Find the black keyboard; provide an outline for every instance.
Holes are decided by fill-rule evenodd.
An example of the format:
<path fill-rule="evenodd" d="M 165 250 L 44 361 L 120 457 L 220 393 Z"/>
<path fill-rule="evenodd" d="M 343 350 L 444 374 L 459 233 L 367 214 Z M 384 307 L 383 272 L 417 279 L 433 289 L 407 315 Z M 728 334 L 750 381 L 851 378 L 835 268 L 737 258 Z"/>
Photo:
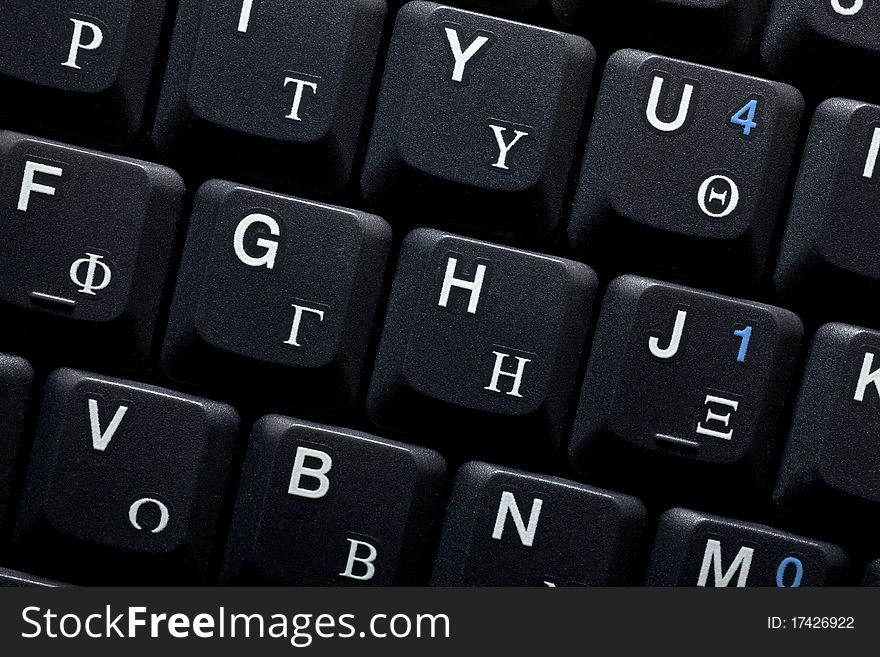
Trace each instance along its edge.
<path fill-rule="evenodd" d="M 461 0 L 450 5 L 392 0 L 0 0 L 0 586 L 127 585 L 745 586 L 880 585 L 880 304 L 880 92 L 873 73 L 880 62 L 880 3 L 869 0 Z"/>

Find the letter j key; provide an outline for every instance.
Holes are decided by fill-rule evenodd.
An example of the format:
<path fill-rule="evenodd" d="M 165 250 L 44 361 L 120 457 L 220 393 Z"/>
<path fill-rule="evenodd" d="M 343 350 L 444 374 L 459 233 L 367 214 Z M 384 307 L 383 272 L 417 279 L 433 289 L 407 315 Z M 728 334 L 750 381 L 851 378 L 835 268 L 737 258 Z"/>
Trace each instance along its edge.
<path fill-rule="evenodd" d="M 576 469 L 612 480 L 631 479 L 637 488 L 645 481 L 656 482 L 658 473 L 664 473 L 662 491 L 651 485 L 652 495 L 676 492 L 676 488 L 701 500 L 713 496 L 729 503 L 732 489 L 737 491 L 737 502 L 746 503 L 767 489 L 793 369 L 802 334 L 802 323 L 793 313 L 782 309 L 633 276 L 624 276 L 612 282 L 607 291 L 592 348 L 569 452 Z"/>

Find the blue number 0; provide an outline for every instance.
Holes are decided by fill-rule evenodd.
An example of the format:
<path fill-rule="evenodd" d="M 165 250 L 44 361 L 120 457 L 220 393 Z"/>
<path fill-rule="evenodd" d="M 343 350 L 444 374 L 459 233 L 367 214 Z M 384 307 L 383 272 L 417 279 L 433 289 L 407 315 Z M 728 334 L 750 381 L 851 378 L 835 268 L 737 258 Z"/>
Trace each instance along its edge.
<path fill-rule="evenodd" d="M 758 104 L 758 100 L 752 99 L 731 117 L 731 123 L 742 127 L 744 135 L 749 136 L 752 130 L 757 127 L 757 123 L 755 119 Z"/>

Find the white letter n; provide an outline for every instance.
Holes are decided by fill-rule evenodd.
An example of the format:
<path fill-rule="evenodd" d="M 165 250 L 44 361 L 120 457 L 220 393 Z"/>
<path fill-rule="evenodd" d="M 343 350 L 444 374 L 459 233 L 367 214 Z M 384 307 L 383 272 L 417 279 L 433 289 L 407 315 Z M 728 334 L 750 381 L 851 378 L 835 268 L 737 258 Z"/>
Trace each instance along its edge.
<path fill-rule="evenodd" d="M 533 544 L 543 503 L 542 499 L 534 499 L 532 505 L 527 527 L 524 522 L 514 495 L 507 491 L 502 492 L 501 501 L 495 523 L 492 538 L 498 540 L 502 538 L 507 516 L 510 515 L 513 521 L 521 542 L 524 546 L 531 547 Z"/>

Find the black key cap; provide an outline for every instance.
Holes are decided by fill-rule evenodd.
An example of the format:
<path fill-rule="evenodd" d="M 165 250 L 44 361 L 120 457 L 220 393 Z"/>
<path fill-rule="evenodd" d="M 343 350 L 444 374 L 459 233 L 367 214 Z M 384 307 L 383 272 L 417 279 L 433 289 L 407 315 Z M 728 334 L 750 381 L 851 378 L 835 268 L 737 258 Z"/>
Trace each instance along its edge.
<path fill-rule="evenodd" d="M 880 558 L 871 562 L 866 569 L 862 583 L 862 586 L 869 587 L 880 587 Z"/>
<path fill-rule="evenodd" d="M 623 276 L 609 284 L 596 332 L 569 450 L 575 468 L 603 479 L 631 479 L 640 490 L 649 481 L 651 494 L 663 496 L 679 487 L 702 500 L 717 494 L 723 504 L 731 502 L 730 490 L 735 489 L 738 504 L 767 491 L 770 468 L 776 458 L 788 391 L 803 330 L 800 320 L 787 310 L 633 276 Z M 654 490 L 657 472 L 665 472 L 663 491 Z"/>
<path fill-rule="evenodd" d="M 15 535 L 15 547 L 24 566 L 70 581 L 90 583 L 194 583 L 204 581 L 214 545 L 218 518 L 222 508 L 233 445 L 237 437 L 238 415 L 230 406 L 150 386 L 64 369 L 54 372 L 47 382 Z"/>
<path fill-rule="evenodd" d="M 153 134 L 156 147 L 183 164 L 197 164 L 203 174 L 207 166 L 216 175 L 231 167 L 260 179 L 327 192 L 337 192 L 349 181 L 387 7 L 382 0 L 300 0 L 292 5 L 288 0 L 182 0 L 175 24 L 175 30 Z"/>
<path fill-rule="evenodd" d="M 626 49 L 612 56 L 606 68 L 569 227 L 569 236 L 574 248 L 617 271 L 665 274 L 704 285 L 711 278 L 720 286 L 736 289 L 759 279 L 765 266 L 802 111 L 803 98 L 792 86 Z"/>
<path fill-rule="evenodd" d="M 30 403 L 34 373 L 30 364 L 24 359 L 11 355 L 0 353 L 0 428 L 0 494 L 0 535 L 12 520 L 12 509 L 10 505 L 10 497 L 15 482 L 18 476 L 19 458 L 19 449 L 23 436 L 24 426 Z"/>
<path fill-rule="evenodd" d="M 524 13 L 533 10 L 539 6 L 545 4 L 546 0 L 460 0 L 465 4 L 475 5 L 474 6 L 512 13 Z"/>
<path fill-rule="evenodd" d="M 729 587 L 795 587 L 839 585 L 848 568 L 848 556 L 838 546 L 783 532 L 765 526 L 677 508 L 668 511 L 661 516 L 649 566 L 646 584 L 650 586 Z"/>
<path fill-rule="evenodd" d="M 503 468 L 485 463 L 472 462 L 461 467 L 455 479 L 433 572 L 432 586 L 596 586 L 626 585 L 633 582 L 640 551 L 640 541 L 645 518 L 645 506 L 635 498 L 552 477 Z"/>
<path fill-rule="evenodd" d="M 880 4 L 872 0 L 773 0 L 767 20 L 760 52 L 764 65 L 772 74 L 796 79 L 814 87 L 819 86 L 827 92 L 866 95 L 873 99 L 878 98 L 875 80 L 867 71 L 875 70 L 880 64 Z"/>
<path fill-rule="evenodd" d="M 589 36 L 599 38 L 610 33 L 618 40 L 625 39 L 628 43 L 669 53 L 721 62 L 731 62 L 741 59 L 751 46 L 764 0 L 616 0 L 612 2 L 597 2 L 593 0 L 552 0 L 553 9 L 558 19 L 565 24 L 585 30 Z"/>
<path fill-rule="evenodd" d="M 444 458 L 432 450 L 377 438 L 370 435 L 273 415 L 258 420 L 251 436 L 221 578 L 223 584 L 267 584 L 331 586 L 424 584 L 427 579 L 445 472 Z"/>
<path fill-rule="evenodd" d="M 17 571 L 4 568 L 0 568 L 0 588 L 7 587 L 56 587 L 65 586 L 65 584 Z"/>
<path fill-rule="evenodd" d="M 794 416 L 774 496 L 781 507 L 797 519 L 814 526 L 821 524 L 864 538 L 864 519 L 880 512 L 880 446 L 876 438 L 880 430 L 880 332 L 842 324 L 827 324 L 815 333 L 805 370 Z"/>
<path fill-rule="evenodd" d="M 396 216 L 456 223 L 532 235 L 549 235 L 558 223 L 595 58 L 591 44 L 579 37 L 425 2 L 411 2 L 398 13 L 361 184 L 364 196 L 370 203 Z"/>
<path fill-rule="evenodd" d="M 877 163 L 880 150 L 880 107 L 843 99 L 831 99 L 819 105 L 813 120 L 774 278 L 777 290 L 782 297 L 809 312 L 820 307 L 836 316 L 871 321 L 880 315 L 872 304 L 865 304 L 862 299 L 874 297 L 880 290 L 880 267 L 876 255 L 880 249 L 880 232 L 876 220 L 876 208 L 880 200 L 880 168 Z"/>
<path fill-rule="evenodd" d="M 3 20 L 0 24 L 0 97 L 5 99 L 0 113 L 7 111 L 19 120 L 46 130 L 59 131 L 115 144 L 124 144 L 135 138 L 140 130 L 166 4 L 165 0 L 76 0 L 63 2 L 40 0 L 4 0 L 2 7 Z"/>
<path fill-rule="evenodd" d="M 205 183 L 197 195 L 163 352 L 165 368 L 176 379 L 234 389 L 247 379 L 248 394 L 257 397 L 263 407 L 308 406 L 326 411 L 341 411 L 350 407 L 358 390 L 361 371 L 382 282 L 392 231 L 381 218 L 360 212 L 310 202 L 221 181 Z"/>
<path fill-rule="evenodd" d="M 174 171 L 155 164 L 96 152 L 11 132 L 0 132 L 0 310 L 5 318 L 0 329 L 0 340 L 12 351 L 30 350 L 62 354 L 65 359 L 84 357 L 127 370 L 140 366 L 149 353 L 155 326 L 155 317 L 164 282 L 184 184 Z"/>
<path fill-rule="evenodd" d="M 533 463 L 559 449 L 597 284 L 594 272 L 583 264 L 468 239 L 425 228 L 410 232 L 403 245 L 367 401 L 369 415 L 377 426 L 436 441 L 448 450 L 463 450 L 467 455 L 501 453 L 513 459 L 519 451 Z"/>

